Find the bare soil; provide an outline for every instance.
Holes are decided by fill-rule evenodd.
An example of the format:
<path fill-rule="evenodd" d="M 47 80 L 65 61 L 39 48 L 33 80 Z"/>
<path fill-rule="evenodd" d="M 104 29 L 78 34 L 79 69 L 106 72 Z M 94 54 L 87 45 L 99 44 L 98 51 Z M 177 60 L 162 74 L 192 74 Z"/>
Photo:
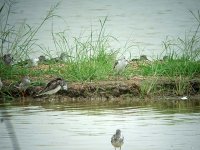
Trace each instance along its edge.
<path fill-rule="evenodd" d="M 0 97 L 0 103 L 5 102 L 5 95 L 9 95 L 17 99 L 21 102 L 22 100 L 25 101 L 41 101 L 45 102 L 54 101 L 65 103 L 63 102 L 88 102 L 97 103 L 106 102 L 113 103 L 111 102 L 124 103 L 128 103 L 135 102 L 143 100 L 147 101 L 168 100 L 179 100 L 183 96 L 188 96 L 188 99 L 192 99 L 196 101 L 200 101 L 200 80 L 198 79 L 187 80 L 184 87 L 179 89 L 178 81 L 169 79 L 163 77 L 158 79 L 154 77 L 134 77 L 130 79 L 123 79 L 119 78 L 114 80 L 106 81 L 101 81 L 78 83 L 68 83 L 68 87 L 69 87 L 67 91 L 59 91 L 57 94 L 49 96 L 35 97 L 36 93 L 40 91 L 45 86 L 33 86 L 27 89 L 25 93 L 21 93 L 15 88 L 10 88 L 5 91 L 1 92 Z"/>

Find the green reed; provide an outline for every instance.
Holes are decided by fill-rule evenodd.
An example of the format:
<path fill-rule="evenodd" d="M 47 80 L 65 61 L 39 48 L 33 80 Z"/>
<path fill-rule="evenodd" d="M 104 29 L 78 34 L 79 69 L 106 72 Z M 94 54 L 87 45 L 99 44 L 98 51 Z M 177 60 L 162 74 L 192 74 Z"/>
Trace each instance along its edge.
<path fill-rule="evenodd" d="M 40 24 L 35 27 L 28 25 L 25 21 L 19 24 L 11 25 L 8 22 L 9 18 L 12 14 L 11 12 L 13 5 L 15 5 L 16 1 L 14 0 L 9 0 L 4 2 L 2 6 L 0 6 L 0 42 L 0 49 L 1 55 L 0 53 L 1 58 L 4 54 L 8 54 L 8 53 L 12 54 L 13 57 L 14 55 L 14 61 L 17 62 L 21 61 L 25 59 L 28 59 L 30 55 L 33 51 L 33 48 L 38 45 L 37 44 L 38 39 L 36 39 L 36 35 L 44 24 L 51 18 L 55 16 L 55 12 L 60 4 L 59 2 L 50 8 L 43 20 L 42 20 Z M 34 72 L 29 69 L 31 68 L 21 67 L 17 64 L 12 66 L 5 66 L 1 59 L 0 62 L 0 67 L 1 71 L 0 72 L 0 76 L 4 78 L 14 78 L 14 76 L 21 76 L 33 73 Z M 42 70 L 41 73 L 43 72 Z"/>
<path fill-rule="evenodd" d="M 159 76 L 189 76 L 191 77 L 200 75 L 200 37 L 199 33 L 200 21 L 200 12 L 198 11 L 196 16 L 192 11 L 191 13 L 194 17 L 197 23 L 198 23 L 196 28 L 194 32 L 190 32 L 190 34 L 185 34 L 185 38 L 177 38 L 177 40 L 170 40 L 168 39 L 167 41 L 163 42 L 164 48 L 164 52 L 167 56 L 167 59 L 160 61 L 155 61 L 152 63 L 148 65 L 141 65 L 140 73 L 143 75 L 152 75 L 156 73 Z"/>
<path fill-rule="evenodd" d="M 77 38 L 73 38 L 71 41 L 72 44 L 70 45 L 69 39 L 65 32 L 53 33 L 52 34 L 54 41 L 55 47 L 61 51 L 66 53 L 68 56 L 68 60 L 66 63 L 65 67 L 62 71 L 62 76 L 68 79 L 68 80 L 77 81 L 89 81 L 94 80 L 107 79 L 111 73 L 115 58 L 116 53 L 112 51 L 109 45 L 110 40 L 112 40 L 112 36 L 106 34 L 105 29 L 105 24 L 107 20 L 107 17 L 103 18 L 105 19 L 99 21 L 100 23 L 100 29 L 96 31 L 91 30 L 88 36 L 86 35 L 87 38 L 82 39 L 81 37 Z"/>

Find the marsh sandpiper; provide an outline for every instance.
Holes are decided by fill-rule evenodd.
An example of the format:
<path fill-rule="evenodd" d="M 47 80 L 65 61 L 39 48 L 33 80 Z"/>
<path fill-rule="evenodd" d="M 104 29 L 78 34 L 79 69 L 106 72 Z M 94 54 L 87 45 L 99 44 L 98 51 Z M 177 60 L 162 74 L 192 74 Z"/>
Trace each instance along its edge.
<path fill-rule="evenodd" d="M 117 129 L 115 134 L 112 136 L 111 140 L 111 144 L 115 147 L 115 150 L 116 150 L 116 148 L 120 148 L 120 150 L 121 150 L 121 146 L 122 146 L 124 142 L 124 138 L 122 134 L 121 135 L 121 130 L 119 129 Z"/>

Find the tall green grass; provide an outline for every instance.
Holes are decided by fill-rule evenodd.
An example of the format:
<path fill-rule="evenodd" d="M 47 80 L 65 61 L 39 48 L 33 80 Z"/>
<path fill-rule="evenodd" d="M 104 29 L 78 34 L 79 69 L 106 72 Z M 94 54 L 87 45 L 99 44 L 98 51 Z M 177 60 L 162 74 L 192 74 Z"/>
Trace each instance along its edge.
<path fill-rule="evenodd" d="M 146 76 L 149 75 L 154 75 L 156 72 L 156 75 L 161 76 L 171 77 L 174 76 L 180 76 L 180 75 L 184 76 L 188 76 L 192 77 L 199 76 L 200 74 L 200 62 L 196 61 L 192 61 L 183 59 L 182 58 L 180 59 L 173 59 L 162 62 L 156 61 L 151 64 L 147 65 L 144 65 L 140 66 L 140 68 L 139 73 Z"/>
<path fill-rule="evenodd" d="M 74 38 L 70 41 L 74 44 L 68 44 L 70 43 L 65 32 L 55 33 L 52 34 L 56 48 L 64 52 L 69 56 L 65 68 L 62 73 L 63 77 L 73 81 L 88 81 L 104 79 L 108 79 L 113 70 L 113 66 L 115 59 L 116 52 L 113 51 L 109 45 L 110 40 L 112 40 L 112 36 L 106 34 L 105 29 L 105 24 L 107 20 L 107 17 L 103 18 L 105 19 L 99 21 L 100 23 L 100 29 L 96 31 L 91 30 L 88 36 L 86 35 L 87 38 L 82 39 L 81 37 L 79 38 Z"/>
<path fill-rule="evenodd" d="M 115 38 L 105 33 L 105 25 L 108 17 L 103 18 L 105 19 L 99 20 L 100 24 L 99 30 L 92 31 L 92 28 L 89 34 L 85 36 L 88 38 L 74 37 L 72 39 L 69 39 L 65 32 L 54 33 L 52 29 L 52 35 L 56 50 L 66 53 L 69 57 L 68 61 L 63 64 L 61 63 L 50 60 L 45 63 L 49 65 L 47 69 L 32 70 L 32 68 L 26 68 L 22 62 L 22 66 L 18 64 L 11 66 L 7 66 L 0 62 L 0 66 L 1 70 L 0 75 L 3 79 L 15 79 L 19 76 L 29 75 L 32 76 L 46 76 L 44 75 L 60 76 L 65 78 L 71 81 L 90 81 L 94 80 L 107 79 L 111 74 L 112 76 L 113 66 L 115 59 L 116 52 L 112 50 L 109 44 L 111 39 L 112 40 Z M 35 36 L 39 31 L 46 21 L 55 16 L 55 11 L 59 5 L 59 2 L 54 6 L 52 6 L 45 17 L 42 21 L 37 27 L 33 27 L 25 23 L 26 22 L 22 23 L 18 26 L 14 26 L 10 27 L 7 22 L 10 15 L 10 11 L 15 2 L 9 0 L 9 3 L 4 3 L 0 10 L 1 10 L 0 14 L 5 18 L 1 28 L 1 32 L 0 37 L 1 41 L 1 57 L 5 54 L 10 53 L 15 57 L 15 61 L 20 61 L 28 58 L 31 54 L 32 47 L 37 46 L 37 40 Z M 45 49 L 38 45 L 49 58 L 53 58 L 52 57 L 49 50 Z M 7 10 L 5 6 L 8 6 L 9 9 Z"/>
<path fill-rule="evenodd" d="M 154 75 L 155 73 L 160 76 L 187 76 L 191 77 L 198 76 L 200 75 L 200 37 L 199 33 L 200 21 L 200 14 L 199 10 L 196 14 L 191 11 L 191 13 L 195 19 L 197 23 L 197 26 L 194 32 L 190 32 L 190 34 L 185 34 L 185 38 L 177 38 L 177 40 L 168 40 L 164 42 L 164 53 L 168 56 L 166 60 L 160 61 L 155 61 L 152 63 L 148 65 L 141 65 L 140 69 L 140 73 L 143 75 Z"/>
<path fill-rule="evenodd" d="M 36 35 L 44 24 L 51 18 L 55 16 L 55 12 L 58 7 L 60 3 L 56 3 L 55 5 L 51 7 L 44 18 L 39 25 L 35 26 L 36 27 L 28 25 L 25 21 L 19 24 L 11 25 L 7 22 L 12 14 L 13 13 L 11 13 L 13 5 L 15 5 L 16 1 L 14 0 L 9 0 L 7 1 L 5 0 L 2 6 L 0 6 L 0 54 L 0 58 L 4 55 L 10 53 L 14 57 L 14 61 L 16 62 L 28 59 L 31 54 L 33 49 L 37 44 L 38 39 L 36 39 Z M 21 76 L 29 74 L 35 74 L 35 72 L 39 73 L 43 73 L 43 71 L 31 71 L 30 68 L 24 67 L 18 66 L 20 65 L 6 66 L 0 59 L 0 76 L 5 79 L 11 79 L 16 77 L 14 76 Z"/>

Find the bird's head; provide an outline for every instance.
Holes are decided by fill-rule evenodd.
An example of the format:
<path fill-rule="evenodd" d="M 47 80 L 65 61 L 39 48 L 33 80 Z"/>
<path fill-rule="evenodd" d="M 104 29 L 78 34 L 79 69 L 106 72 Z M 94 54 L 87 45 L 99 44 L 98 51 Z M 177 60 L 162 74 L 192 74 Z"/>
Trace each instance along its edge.
<path fill-rule="evenodd" d="M 121 130 L 119 129 L 116 130 L 116 135 L 120 135 L 119 136 L 121 135 Z"/>
<path fill-rule="evenodd" d="M 63 90 L 67 90 L 68 89 L 67 84 L 65 80 L 61 79 L 59 82 L 60 82 L 60 86 L 61 86 Z"/>

